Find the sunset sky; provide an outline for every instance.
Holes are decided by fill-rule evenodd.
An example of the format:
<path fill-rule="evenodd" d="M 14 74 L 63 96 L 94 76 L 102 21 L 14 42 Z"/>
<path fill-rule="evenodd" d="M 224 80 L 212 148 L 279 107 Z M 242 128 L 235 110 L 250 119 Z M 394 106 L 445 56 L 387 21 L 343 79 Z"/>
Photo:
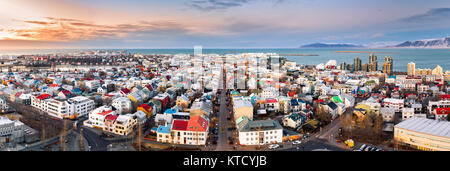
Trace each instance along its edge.
<path fill-rule="evenodd" d="M 372 46 L 376 47 L 393 44 L 409 40 L 436 38 L 448 36 L 450 28 L 450 0 L 394 0 L 363 1 L 359 0 L 163 0 L 121 0 L 0 0 L 0 49 L 70 48 L 191 48 L 195 45 L 201 45 L 205 48 L 294 48 L 304 44 L 320 42 L 327 43 L 352 43 Z"/>

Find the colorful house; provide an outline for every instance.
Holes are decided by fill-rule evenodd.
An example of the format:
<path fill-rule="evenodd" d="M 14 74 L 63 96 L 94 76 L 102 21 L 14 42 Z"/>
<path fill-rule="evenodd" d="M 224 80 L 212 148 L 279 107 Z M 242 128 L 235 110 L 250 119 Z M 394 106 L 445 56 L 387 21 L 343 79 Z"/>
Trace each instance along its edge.
<path fill-rule="evenodd" d="M 141 111 L 145 113 L 146 115 L 147 120 L 149 118 L 153 115 L 153 111 L 152 107 L 148 104 L 144 104 L 140 105 L 137 109 L 139 111 Z"/>

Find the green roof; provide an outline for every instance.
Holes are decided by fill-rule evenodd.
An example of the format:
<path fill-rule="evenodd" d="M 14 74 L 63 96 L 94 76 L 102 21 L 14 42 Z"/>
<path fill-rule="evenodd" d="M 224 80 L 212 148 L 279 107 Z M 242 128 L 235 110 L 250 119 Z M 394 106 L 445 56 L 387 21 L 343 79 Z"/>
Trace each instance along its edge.
<path fill-rule="evenodd" d="M 340 97 L 338 96 L 334 96 L 332 99 L 333 102 L 336 103 L 342 103 L 342 101 Z"/>

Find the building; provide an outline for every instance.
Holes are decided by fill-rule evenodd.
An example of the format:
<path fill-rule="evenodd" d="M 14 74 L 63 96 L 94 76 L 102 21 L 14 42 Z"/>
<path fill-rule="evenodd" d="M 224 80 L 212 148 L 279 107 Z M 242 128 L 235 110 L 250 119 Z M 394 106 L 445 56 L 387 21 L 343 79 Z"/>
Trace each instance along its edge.
<path fill-rule="evenodd" d="M 188 122 L 188 124 L 186 130 L 186 135 L 187 133 L 186 140 L 187 138 L 186 144 L 193 145 L 205 145 L 207 140 L 207 135 L 209 131 L 209 121 L 203 116 L 192 116 Z"/>
<path fill-rule="evenodd" d="M 136 116 L 132 116 L 132 115 L 127 114 L 125 115 L 119 115 L 115 121 L 114 124 L 114 133 L 120 135 L 127 135 L 131 133 L 134 129 L 137 124 L 137 120 Z"/>
<path fill-rule="evenodd" d="M 294 128 L 294 129 L 297 128 L 305 121 L 306 117 L 301 117 L 303 116 L 298 113 L 294 113 L 284 117 L 282 121 L 283 121 L 283 126 L 287 127 Z"/>
<path fill-rule="evenodd" d="M 234 118 L 236 118 L 236 119 L 241 117 L 244 116 L 252 120 L 253 118 L 253 106 L 251 102 L 247 100 L 236 100 L 233 102 L 233 106 Z"/>
<path fill-rule="evenodd" d="M 172 123 L 171 131 L 172 143 L 177 144 L 187 144 L 187 132 L 188 120 L 176 119 L 174 119 Z"/>
<path fill-rule="evenodd" d="M 450 122 L 444 121 L 439 121 L 430 119 L 413 117 L 402 122 L 394 126 L 394 138 L 399 144 L 426 151 L 450 151 Z"/>
<path fill-rule="evenodd" d="M 441 76 L 443 75 L 443 68 L 441 66 L 437 65 L 437 67 L 431 71 L 431 73 L 432 75 Z"/>
<path fill-rule="evenodd" d="M 436 120 L 443 120 L 447 119 L 448 114 L 450 114 L 450 108 L 436 108 L 435 117 Z"/>
<path fill-rule="evenodd" d="M 260 120 L 258 121 L 250 121 L 245 125 L 239 128 L 239 143 L 242 145 L 262 145 L 276 143 L 280 143 L 282 142 L 283 134 L 283 129 L 282 127 L 277 121 L 273 120 Z"/>
<path fill-rule="evenodd" d="M 132 111 L 132 103 L 130 99 L 126 97 L 120 97 L 113 100 L 111 105 L 116 109 L 116 113 L 119 114 L 123 114 L 128 113 Z"/>
<path fill-rule="evenodd" d="M 116 115 L 115 111 L 113 111 L 111 107 L 106 106 L 102 106 L 100 107 L 95 109 L 90 112 L 89 115 L 88 126 L 96 128 L 103 130 L 105 126 L 105 119 L 107 115 Z"/>
<path fill-rule="evenodd" d="M 378 69 L 377 56 L 374 55 L 374 53 L 371 53 L 369 56 L 369 72 L 373 72 L 378 71 Z"/>
<path fill-rule="evenodd" d="M 403 108 L 402 113 L 402 120 L 406 120 L 410 118 L 414 117 L 415 113 L 415 108 Z"/>
<path fill-rule="evenodd" d="M 17 143 L 23 142 L 25 134 L 24 129 L 24 124 L 21 122 L 17 120 L 10 120 L 9 118 L 5 117 L 0 117 L 0 149 L 2 145 L 2 144 Z"/>
<path fill-rule="evenodd" d="M 383 100 L 383 103 L 384 107 L 391 108 L 395 109 L 395 112 L 399 112 L 403 109 L 404 105 L 404 99 L 397 99 L 391 98 L 387 98 Z"/>
<path fill-rule="evenodd" d="M 168 125 L 159 125 L 157 129 L 157 141 L 159 142 L 168 143 L 172 143 L 171 129 L 172 125 L 170 124 L 166 124 Z"/>
<path fill-rule="evenodd" d="M 385 59 L 385 61 L 383 65 L 383 73 L 384 73 L 388 76 L 392 75 L 393 73 L 393 61 L 392 57 L 386 56 Z"/>
<path fill-rule="evenodd" d="M 395 113 L 395 109 L 391 108 L 388 108 L 384 107 L 380 109 L 380 113 L 382 117 L 384 122 L 392 122 L 394 121 Z"/>
<path fill-rule="evenodd" d="M 416 74 L 415 64 L 414 62 L 410 62 L 409 64 L 408 62 L 407 69 L 407 75 L 410 76 L 415 76 Z"/>
<path fill-rule="evenodd" d="M 89 99 L 83 96 L 79 96 L 71 98 L 66 100 L 58 99 L 51 99 L 49 95 L 44 94 L 36 97 L 32 95 L 32 98 L 35 97 L 32 101 L 32 106 L 37 108 L 45 112 L 54 117 L 61 118 L 68 118 L 72 119 L 87 115 L 94 109 L 95 105 L 94 100 Z"/>
<path fill-rule="evenodd" d="M 354 59 L 354 71 L 360 71 L 361 69 L 361 60 L 357 57 L 355 58 Z"/>
<path fill-rule="evenodd" d="M 111 115 L 111 114 L 106 116 L 104 121 L 106 122 L 104 122 L 105 128 L 104 126 L 103 131 L 113 133 L 115 132 L 115 124 L 114 124 L 119 115 Z"/>

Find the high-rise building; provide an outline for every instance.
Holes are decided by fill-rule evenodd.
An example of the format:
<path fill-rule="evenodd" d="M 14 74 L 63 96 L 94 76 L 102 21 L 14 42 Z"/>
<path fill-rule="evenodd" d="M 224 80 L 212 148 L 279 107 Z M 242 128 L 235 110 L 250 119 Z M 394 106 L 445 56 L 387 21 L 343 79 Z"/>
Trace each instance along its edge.
<path fill-rule="evenodd" d="M 357 57 L 355 58 L 354 59 L 354 71 L 360 71 L 361 69 L 361 60 Z"/>
<path fill-rule="evenodd" d="M 387 57 L 386 55 L 385 60 L 383 67 L 383 73 L 384 73 L 389 76 L 393 74 L 393 61 L 392 57 L 388 56 Z"/>
<path fill-rule="evenodd" d="M 415 63 L 414 62 L 410 62 L 409 64 L 408 62 L 407 69 L 408 67 L 407 72 L 408 76 L 415 76 L 416 74 Z"/>
<path fill-rule="evenodd" d="M 347 64 L 346 66 L 347 70 L 352 71 L 353 71 L 353 64 Z"/>
<path fill-rule="evenodd" d="M 374 55 L 374 53 L 371 53 L 369 57 L 369 71 L 372 72 L 377 71 L 378 69 L 377 56 Z"/>
<path fill-rule="evenodd" d="M 443 74 L 443 68 L 440 66 L 438 64 L 436 68 L 432 70 L 432 75 L 442 76 Z"/>
<path fill-rule="evenodd" d="M 340 65 L 340 69 L 342 70 L 346 70 L 346 63 L 344 62 L 343 61 Z"/>
<path fill-rule="evenodd" d="M 361 68 L 361 71 L 368 72 L 369 70 L 369 64 L 363 64 Z"/>

